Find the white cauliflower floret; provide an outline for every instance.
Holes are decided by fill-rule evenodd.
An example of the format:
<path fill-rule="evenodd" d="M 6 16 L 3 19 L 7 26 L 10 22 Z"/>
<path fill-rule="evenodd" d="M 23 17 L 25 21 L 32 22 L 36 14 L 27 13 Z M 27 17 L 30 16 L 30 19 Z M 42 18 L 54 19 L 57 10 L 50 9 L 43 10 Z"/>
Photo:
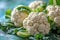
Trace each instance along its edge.
<path fill-rule="evenodd" d="M 57 25 L 60 25 L 60 16 L 56 17 L 55 17 L 54 21 L 55 21 Z"/>
<path fill-rule="evenodd" d="M 52 5 L 48 5 L 46 9 L 49 11 L 58 11 L 59 10 L 60 12 L 60 6 L 55 5 L 57 6 Z"/>
<path fill-rule="evenodd" d="M 22 5 L 17 6 L 16 8 L 13 9 L 12 13 L 11 13 L 11 21 L 15 24 L 15 26 L 22 26 L 23 21 L 28 16 L 28 12 L 25 11 L 20 11 L 20 10 L 24 10 L 20 8 L 20 10 L 18 10 L 17 8 L 21 7 Z M 25 10 L 25 9 L 24 9 Z"/>
<path fill-rule="evenodd" d="M 53 21 L 54 19 L 54 17 L 58 16 L 57 12 L 53 11 L 49 11 L 48 15 Z"/>
<path fill-rule="evenodd" d="M 49 11 L 54 11 L 55 10 L 55 6 L 49 5 L 48 5 L 46 9 Z"/>
<path fill-rule="evenodd" d="M 42 12 L 39 13 L 35 12 L 31 12 L 29 16 L 28 17 L 24 19 L 23 23 L 23 27 L 26 28 L 29 33 L 33 35 L 38 33 L 47 34 L 49 33 L 50 28 L 50 24 L 49 24 L 47 19 L 44 13 Z"/>
<path fill-rule="evenodd" d="M 49 5 L 49 7 L 48 5 L 46 9 L 48 10 L 48 15 L 52 21 L 53 20 L 59 27 L 60 25 L 60 20 L 59 22 L 60 17 L 59 19 L 60 13 L 60 6 Z"/>
<path fill-rule="evenodd" d="M 29 7 L 33 10 L 39 7 L 40 6 L 46 4 L 42 1 L 35 1 L 31 3 L 30 3 Z"/>

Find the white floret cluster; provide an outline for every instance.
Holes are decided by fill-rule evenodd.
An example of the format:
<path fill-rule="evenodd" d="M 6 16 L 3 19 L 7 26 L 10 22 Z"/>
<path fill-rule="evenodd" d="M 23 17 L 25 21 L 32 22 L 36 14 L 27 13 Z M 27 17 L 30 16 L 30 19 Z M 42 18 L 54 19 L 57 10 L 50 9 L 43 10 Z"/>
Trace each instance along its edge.
<path fill-rule="evenodd" d="M 24 10 L 24 11 L 22 11 L 20 9 L 21 6 L 17 6 L 16 8 L 13 9 L 12 13 L 11 13 L 11 21 L 15 24 L 15 26 L 22 26 L 23 25 L 23 26 L 28 31 L 28 33 L 30 33 L 31 35 L 33 35 L 38 33 L 42 33 L 42 34 L 48 34 L 50 30 L 50 25 L 47 19 L 46 14 L 44 12 L 34 12 L 33 11 L 30 13 L 27 14 L 27 12 L 25 12 L 25 11 L 30 11 L 28 9 L 26 9 L 27 7 L 26 8 L 22 7 L 22 10 Z M 43 5 L 44 3 L 43 1 L 35 1 L 33 2 L 29 5 L 30 9 L 31 9 L 33 10 L 40 6 L 40 5 Z M 19 10 L 17 9 L 19 7 Z M 26 9 L 26 10 L 25 10 Z"/>
<path fill-rule="evenodd" d="M 60 25 L 60 6 L 56 6 L 52 5 L 54 6 L 50 5 L 49 6 L 48 5 L 46 9 L 48 10 L 48 15 L 50 18 L 50 19 L 54 20 L 54 22 L 58 25 Z"/>
<path fill-rule="evenodd" d="M 33 10 L 39 7 L 39 6 L 44 4 L 44 2 L 42 1 L 35 1 L 31 3 L 30 2 L 29 7 Z"/>
<path fill-rule="evenodd" d="M 39 13 L 35 12 L 31 12 L 28 17 L 24 19 L 23 23 L 23 27 L 26 28 L 29 33 L 33 35 L 38 33 L 47 34 L 49 33 L 50 28 L 50 24 L 49 24 L 47 19 L 44 13 L 42 12 Z"/>
<path fill-rule="evenodd" d="M 14 8 L 11 14 L 11 20 L 15 25 L 16 26 L 22 26 L 23 20 L 29 15 L 27 14 L 26 13 L 19 10 L 17 8 L 21 6 L 16 6 L 18 7 Z"/>

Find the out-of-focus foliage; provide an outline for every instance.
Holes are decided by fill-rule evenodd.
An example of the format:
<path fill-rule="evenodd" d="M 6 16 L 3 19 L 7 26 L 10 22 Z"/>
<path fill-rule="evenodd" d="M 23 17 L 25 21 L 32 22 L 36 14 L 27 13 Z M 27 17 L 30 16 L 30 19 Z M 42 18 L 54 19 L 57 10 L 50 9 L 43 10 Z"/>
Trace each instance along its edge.
<path fill-rule="evenodd" d="M 60 0 L 49 0 L 49 4 L 48 2 L 49 5 L 54 5 L 54 1 L 56 1 L 56 5 L 59 5 L 60 7 Z"/>
<path fill-rule="evenodd" d="M 13 10 L 9 9 L 7 10 L 6 11 L 5 16 L 6 18 L 10 18 L 11 17 L 11 13 L 12 11 Z"/>

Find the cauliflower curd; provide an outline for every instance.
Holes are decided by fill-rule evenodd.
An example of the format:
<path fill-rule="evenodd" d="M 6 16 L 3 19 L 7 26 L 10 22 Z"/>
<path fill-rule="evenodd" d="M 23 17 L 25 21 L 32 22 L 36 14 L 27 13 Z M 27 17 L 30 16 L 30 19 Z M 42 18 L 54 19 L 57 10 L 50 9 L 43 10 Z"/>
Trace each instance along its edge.
<path fill-rule="evenodd" d="M 42 12 L 39 13 L 35 12 L 31 12 L 29 16 L 28 17 L 24 19 L 23 23 L 23 27 L 26 28 L 29 33 L 33 35 L 38 33 L 47 34 L 49 33 L 50 28 L 50 24 L 49 24 L 47 19 L 44 13 Z"/>
<path fill-rule="evenodd" d="M 24 6 L 20 5 L 15 8 L 14 9 L 11 14 L 11 21 L 17 26 L 22 26 L 24 24 L 22 24 L 24 19 L 28 16 L 29 12 L 28 13 L 29 9 L 28 11 Z"/>
<path fill-rule="evenodd" d="M 42 6 L 46 3 L 42 1 L 35 1 L 31 3 L 30 2 L 29 7 L 33 10 L 34 10 L 40 6 Z M 42 10 L 42 9 L 41 8 L 41 10 Z"/>
<path fill-rule="evenodd" d="M 54 6 L 51 5 L 47 6 L 46 10 L 47 8 L 48 11 L 48 15 L 52 21 L 53 19 L 55 23 L 60 26 L 60 6 L 56 6 L 52 5 Z"/>

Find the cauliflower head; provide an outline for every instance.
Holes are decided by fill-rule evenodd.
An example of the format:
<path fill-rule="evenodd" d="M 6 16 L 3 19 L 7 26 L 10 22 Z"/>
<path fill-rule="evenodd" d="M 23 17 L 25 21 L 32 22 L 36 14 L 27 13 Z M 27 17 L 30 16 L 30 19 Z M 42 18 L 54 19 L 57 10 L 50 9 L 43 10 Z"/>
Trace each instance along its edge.
<path fill-rule="evenodd" d="M 39 13 L 35 12 L 31 12 L 29 16 L 28 17 L 24 19 L 23 23 L 23 27 L 27 29 L 28 33 L 30 33 L 32 35 L 39 33 L 46 34 L 48 34 L 50 29 L 50 24 L 49 24 L 47 19 L 44 13 L 42 12 Z"/>
<path fill-rule="evenodd" d="M 49 5 L 49 7 L 48 5 L 46 9 L 48 10 L 48 14 L 47 14 L 50 18 L 52 20 L 59 26 L 60 26 L 60 20 L 59 22 L 60 18 L 59 19 L 60 15 L 60 6 Z"/>
<path fill-rule="evenodd" d="M 29 7 L 33 10 L 37 9 L 38 7 L 41 11 L 42 10 L 44 9 L 46 5 L 45 2 L 41 1 L 33 1 L 35 2 L 31 2 L 29 5 Z"/>
<path fill-rule="evenodd" d="M 16 26 L 22 26 L 24 24 L 22 24 L 24 19 L 27 17 L 30 11 L 30 9 L 26 6 L 20 5 L 15 8 L 13 10 L 11 14 L 11 20 L 15 25 Z"/>

